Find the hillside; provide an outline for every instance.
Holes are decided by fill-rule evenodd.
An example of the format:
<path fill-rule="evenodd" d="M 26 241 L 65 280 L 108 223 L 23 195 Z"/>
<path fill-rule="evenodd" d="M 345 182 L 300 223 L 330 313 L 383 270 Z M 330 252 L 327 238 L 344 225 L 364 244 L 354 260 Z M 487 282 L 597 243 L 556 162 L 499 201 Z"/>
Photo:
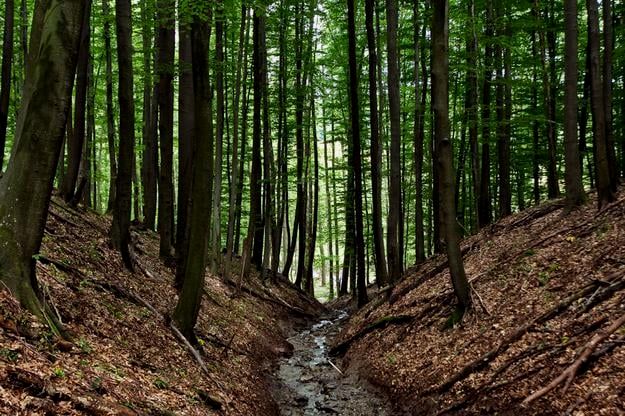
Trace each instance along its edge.
<path fill-rule="evenodd" d="M 201 344 L 198 348 L 208 370 L 205 374 L 186 346 L 174 334 L 166 321 L 178 295 L 172 287 L 173 272 L 158 259 L 158 240 L 154 233 L 138 229 L 132 231 L 138 267 L 134 275 L 124 269 L 121 258 L 108 244 L 109 217 L 70 208 L 54 198 L 50 209 L 42 251 L 38 257 L 37 274 L 45 298 L 65 325 L 71 341 L 60 340 L 18 306 L 5 290 L 0 290 L 0 414 L 99 415 L 204 415 L 208 414 L 265 415 L 276 414 L 277 408 L 269 393 L 270 385 L 265 371 L 277 357 L 287 354 L 292 347 L 284 338 L 293 322 L 314 317 L 323 309 L 321 305 L 306 298 L 283 280 L 263 287 L 255 277 L 245 281 L 239 294 L 235 287 L 210 274 L 206 275 L 205 291 L 197 329 Z"/>
<path fill-rule="evenodd" d="M 561 202 L 551 202 L 506 218 L 464 241 L 462 245 L 467 273 L 471 283 L 474 308 L 461 323 L 450 328 L 450 319 L 455 301 L 444 256 L 439 256 L 411 269 L 394 289 L 382 292 L 366 307 L 355 314 L 334 343 L 333 353 L 343 354 L 352 369 L 357 369 L 370 381 L 389 393 L 396 404 L 398 414 L 622 414 L 625 410 L 625 331 L 622 320 L 625 312 L 625 199 L 620 199 L 599 212 L 594 197 L 581 209 L 564 216 Z M 554 380 L 584 352 L 585 358 L 568 385 L 566 377 L 550 392 L 526 405 L 522 401 Z M 595 338 L 595 348 L 586 348 L 592 338 L 612 332 L 607 339 Z"/>

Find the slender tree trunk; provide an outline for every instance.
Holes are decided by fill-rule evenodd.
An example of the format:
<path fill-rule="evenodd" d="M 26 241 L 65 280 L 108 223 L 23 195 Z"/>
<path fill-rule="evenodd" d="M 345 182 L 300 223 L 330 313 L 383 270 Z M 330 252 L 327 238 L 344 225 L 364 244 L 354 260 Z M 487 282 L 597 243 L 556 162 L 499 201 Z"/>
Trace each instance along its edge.
<path fill-rule="evenodd" d="M 493 49 L 491 45 L 493 38 L 493 0 L 486 0 L 486 40 L 484 64 L 484 76 L 482 102 L 482 151 L 480 187 L 478 206 L 478 220 L 480 228 L 490 224 L 492 217 L 491 209 L 490 180 L 490 143 L 491 101 L 492 65 L 493 53 Z"/>
<path fill-rule="evenodd" d="M 107 134 L 109 158 L 109 173 L 110 177 L 109 186 L 107 208 L 107 212 L 112 212 L 114 208 L 117 168 L 115 137 L 115 116 L 113 104 L 113 79 L 110 20 L 109 0 L 102 0 L 102 11 L 104 22 L 105 63 L 106 105 Z"/>
<path fill-rule="evenodd" d="M 533 189 L 533 199 L 536 206 L 540 201 L 540 162 L 539 149 L 540 131 L 538 117 L 538 72 L 537 68 L 538 56 L 537 34 L 535 29 L 532 34 L 532 51 L 533 63 L 532 76 L 531 101 L 532 115 L 534 119 L 532 123 L 532 167 Z"/>
<path fill-rule="evenodd" d="M 216 1 L 215 26 L 216 39 L 215 70 L 217 104 L 216 111 L 216 132 L 215 151 L 213 195 L 213 203 L 212 214 L 213 212 L 211 239 L 211 250 L 212 254 L 210 258 L 211 270 L 215 273 L 221 261 L 221 206 L 223 146 L 224 138 L 225 101 L 224 86 L 224 17 L 223 0 Z"/>
<path fill-rule="evenodd" d="M 378 60 L 375 34 L 373 25 L 375 0 L 366 0 L 365 8 L 366 16 L 367 41 L 369 58 L 368 62 L 369 66 L 368 70 L 369 78 L 369 111 L 371 135 L 371 177 L 372 183 L 373 221 L 373 232 L 376 276 L 376 280 L 380 288 L 388 283 L 388 275 L 384 245 L 384 236 L 382 222 L 382 211 L 381 188 L 382 177 L 381 173 L 382 155 L 382 147 L 380 139 L 380 131 L 378 115 L 377 88 L 377 60 Z M 418 26 L 414 29 L 418 34 Z M 417 93 L 416 97 L 418 97 L 418 86 Z"/>
<path fill-rule="evenodd" d="M 444 225 L 446 246 L 452 283 L 462 311 L 468 309 L 471 304 L 469 284 L 466 277 L 460 249 L 460 238 L 456 224 L 454 201 L 454 182 L 452 145 L 449 136 L 448 92 L 448 0 L 433 0 L 432 50 L 432 105 L 434 113 L 437 161 L 439 166 L 441 190 L 440 195 L 442 215 Z"/>
<path fill-rule="evenodd" d="M 475 26 L 475 4 L 474 0 L 470 0 L 468 6 L 468 12 L 471 20 L 469 26 L 470 34 L 467 38 L 466 48 L 467 54 L 467 89 L 466 108 L 470 147 L 471 149 L 471 179 L 473 196 L 472 201 L 476 201 L 480 191 L 480 165 L 479 154 L 478 131 L 478 83 L 477 70 L 478 66 L 477 57 L 477 36 Z M 479 230 L 479 222 L 476 214 L 472 226 L 475 231 Z M 476 213 L 480 212 L 477 202 L 472 202 L 472 211 Z"/>
<path fill-rule="evenodd" d="M 605 124 L 606 123 L 603 92 L 602 86 L 599 53 L 599 22 L 597 0 L 586 0 L 588 17 L 589 35 L 590 68 L 591 80 L 591 106 L 592 110 L 594 143 L 596 158 L 595 169 L 598 199 L 598 207 L 600 208 L 604 205 L 613 201 L 615 198 L 610 185 L 610 177 Z"/>
<path fill-rule="evenodd" d="M 565 0 L 564 6 L 565 28 L 565 61 L 564 136 L 566 172 L 565 178 L 566 184 L 566 198 L 569 209 L 584 202 L 585 196 L 583 188 L 577 134 L 577 78 L 578 74 L 577 55 L 577 0 Z"/>
<path fill-rule="evenodd" d="M 90 22 L 91 0 L 85 4 L 86 9 L 83 18 L 81 33 L 81 37 L 76 74 L 75 98 L 74 107 L 74 124 L 71 139 L 67 141 L 68 154 L 67 169 L 62 183 L 60 187 L 61 195 L 66 202 L 70 202 L 74 197 L 76 188 L 82 159 L 85 140 L 85 131 L 88 71 L 90 48 Z"/>
<path fill-rule="evenodd" d="M 326 134 L 326 115 L 324 110 L 322 123 L 323 129 L 323 133 L 324 171 L 326 202 L 327 212 L 326 211 L 327 221 L 327 229 L 329 240 L 329 300 L 334 299 L 334 261 L 333 238 L 335 232 L 337 231 L 333 227 L 332 203 L 330 191 L 330 172 L 328 154 L 328 138 Z"/>
<path fill-rule="evenodd" d="M 174 217 L 173 166 L 173 102 L 174 98 L 173 83 L 175 38 L 174 33 L 174 27 L 175 3 L 171 0 L 157 0 L 157 6 L 159 23 L 157 48 L 158 52 L 157 65 L 157 71 L 159 75 L 158 97 L 160 146 L 160 159 L 158 213 L 158 229 L 160 237 L 160 256 L 165 259 L 170 260 L 174 254 L 172 245 L 174 237 L 173 227 Z"/>
<path fill-rule="evenodd" d="M 40 300 L 35 271 L 36 262 L 35 256 L 40 250 L 57 165 L 70 106 L 70 99 L 75 72 L 85 4 L 85 0 L 69 1 L 52 0 L 36 3 L 30 49 L 40 52 L 29 57 L 19 115 L 16 124 L 14 146 L 7 169 L 0 181 L 0 230 L 2 241 L 0 245 L 0 281 L 25 308 L 46 321 L 57 335 L 55 319 Z"/>
<path fill-rule="evenodd" d="M 9 107 L 9 103 L 11 83 L 11 76 L 13 53 L 14 10 L 14 0 L 6 0 L 5 7 L 2 56 L 2 66 L 0 72 L 0 172 L 2 171 L 6 141 L 6 135 Z"/>
<path fill-rule="evenodd" d="M 212 181 L 207 179 L 213 176 L 213 137 L 210 131 L 211 99 L 208 64 L 208 57 L 210 33 L 210 9 L 201 11 L 198 15 L 207 17 L 194 16 L 191 28 L 192 64 L 194 103 L 194 135 L 192 170 L 191 202 L 186 253 L 184 280 L 178 301 L 172 316 L 173 322 L 187 339 L 194 341 L 193 329 L 197 320 L 201 303 L 208 252 L 211 215 L 211 207 Z"/>
<path fill-rule="evenodd" d="M 239 108 L 241 89 L 244 51 L 247 44 L 247 39 L 249 35 L 247 21 L 247 8 L 244 3 L 241 7 L 241 20 L 239 34 L 239 47 L 236 66 L 236 75 L 234 91 L 233 110 L 233 131 L 231 175 L 230 179 L 231 183 L 229 197 L 228 223 L 226 249 L 226 255 L 224 273 L 226 279 L 230 279 L 230 270 L 234 244 L 235 218 L 237 207 L 236 203 L 237 197 L 237 191 L 240 187 L 239 180 L 239 158 L 238 154 L 239 142 Z"/>
<path fill-rule="evenodd" d="M 613 60 L 614 40 L 612 8 L 612 0 L 602 0 L 603 27 L 603 41 L 604 49 L 602 70 L 603 72 L 603 91 L 605 122 L 605 135 L 608 157 L 608 162 L 610 177 L 610 185 L 612 192 L 616 192 L 619 181 L 619 173 L 614 136 L 613 119 L 613 85 L 614 81 L 613 72 Z"/>
<path fill-rule="evenodd" d="M 510 138 L 508 134 L 508 123 L 506 115 L 507 110 L 506 99 L 509 83 L 507 77 L 509 73 L 509 65 L 507 65 L 504 56 L 508 54 L 509 47 L 503 48 L 500 40 L 496 46 L 496 61 L 497 75 L 496 98 L 497 126 L 497 140 L 499 188 L 499 217 L 502 218 L 511 214 L 511 196 L 510 173 Z M 498 38 L 506 37 L 506 31 L 504 19 L 507 19 L 504 13 L 502 1 L 498 0 L 497 7 L 497 20 L 499 21 L 497 32 Z"/>
<path fill-rule="evenodd" d="M 113 213 L 113 220 L 111 230 L 111 239 L 114 247 L 120 251 L 127 267 L 132 270 L 132 261 L 129 254 L 131 206 L 132 195 L 131 182 L 131 172 L 133 168 L 133 159 L 135 139 L 135 125 L 133 85 L 132 44 L 131 0 L 116 0 L 116 24 L 119 79 L 118 97 L 120 108 L 120 133 L 119 156 L 119 169 L 116 181 L 116 195 Z"/>
<path fill-rule="evenodd" d="M 398 47 L 397 41 L 398 21 L 398 7 L 397 0 L 386 0 L 387 26 L 387 45 L 389 110 L 391 129 L 390 154 L 389 214 L 388 219 L 387 244 L 390 282 L 396 282 L 400 278 L 403 271 L 401 262 L 402 254 L 402 248 L 399 244 L 399 226 L 402 209 L 401 192 L 401 148 L 400 91 Z"/>

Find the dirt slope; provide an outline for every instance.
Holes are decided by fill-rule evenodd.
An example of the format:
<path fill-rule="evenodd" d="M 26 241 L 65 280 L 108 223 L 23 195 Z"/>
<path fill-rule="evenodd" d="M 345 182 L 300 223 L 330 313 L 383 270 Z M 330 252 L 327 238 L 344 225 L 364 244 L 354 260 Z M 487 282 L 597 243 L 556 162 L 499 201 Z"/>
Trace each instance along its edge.
<path fill-rule="evenodd" d="M 270 397 L 266 372 L 272 359 L 288 352 L 290 346 L 284 339 L 286 320 L 295 320 L 316 315 L 322 308 L 318 303 L 307 300 L 287 283 L 281 281 L 264 288 L 255 278 L 245 282 L 243 293 L 236 297 L 234 287 L 207 273 L 204 300 L 197 329 L 201 341 L 201 353 L 211 374 L 206 376 L 185 346 L 173 335 L 166 318 L 176 302 L 172 271 L 158 259 L 158 239 L 152 232 L 133 230 L 139 267 L 134 275 L 124 270 L 120 256 L 108 247 L 109 218 L 71 209 L 54 199 L 51 209 L 37 272 L 46 299 L 58 313 L 73 339 L 71 343 L 60 341 L 18 307 L 5 290 L 0 290 L 0 414 L 15 415 L 45 414 L 54 415 L 94 414 L 99 415 L 202 415 L 213 414 L 236 415 L 270 415 L 276 413 L 276 405 Z"/>
<path fill-rule="evenodd" d="M 408 271 L 404 279 L 392 290 L 380 294 L 366 307 L 354 316 L 334 344 L 334 353 L 346 353 L 345 360 L 358 369 L 372 382 L 385 389 L 395 399 L 398 414 L 625 414 L 625 328 L 621 327 L 600 343 L 581 367 L 567 390 L 563 392 L 564 382 L 543 397 L 529 404 L 521 404 L 526 397 L 547 385 L 579 357 L 588 342 L 625 314 L 625 198 L 598 212 L 593 197 L 587 206 L 565 217 L 558 202 L 540 206 L 507 218 L 465 241 L 463 247 L 466 269 L 473 286 L 474 309 L 461 324 L 449 329 L 448 321 L 455 301 L 442 255 Z"/>

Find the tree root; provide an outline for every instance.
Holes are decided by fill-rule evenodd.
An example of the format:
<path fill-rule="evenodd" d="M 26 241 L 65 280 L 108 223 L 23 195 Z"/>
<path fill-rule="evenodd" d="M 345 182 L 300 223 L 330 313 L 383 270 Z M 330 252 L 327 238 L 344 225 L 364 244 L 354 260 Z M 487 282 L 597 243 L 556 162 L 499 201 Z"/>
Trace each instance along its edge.
<path fill-rule="evenodd" d="M 556 378 L 546 386 L 535 392 L 526 398 L 522 404 L 527 405 L 542 397 L 557 387 L 562 383 L 565 383 L 561 393 L 566 393 L 576 375 L 583 364 L 589 360 L 592 354 L 597 348 L 599 344 L 615 332 L 622 326 L 625 325 L 625 313 L 609 326 L 606 330 L 594 335 L 590 341 L 585 345 L 581 353 L 575 361 L 568 367 Z"/>

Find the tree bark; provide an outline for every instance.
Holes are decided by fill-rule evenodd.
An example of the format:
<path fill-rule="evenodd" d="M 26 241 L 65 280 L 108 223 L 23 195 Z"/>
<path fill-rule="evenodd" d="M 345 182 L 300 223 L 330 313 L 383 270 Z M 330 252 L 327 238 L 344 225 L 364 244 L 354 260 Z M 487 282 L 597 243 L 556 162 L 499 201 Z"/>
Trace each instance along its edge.
<path fill-rule="evenodd" d="M 119 170 L 116 180 L 116 195 L 113 213 L 113 220 L 111 230 L 111 239 L 114 247 L 120 251 L 127 268 L 132 269 L 132 261 L 129 254 L 130 234 L 131 202 L 132 198 L 131 177 L 133 167 L 135 136 L 135 125 L 133 83 L 132 44 L 131 0 L 116 0 L 116 14 L 117 52 L 118 57 L 119 77 L 118 97 L 120 108 Z"/>
<path fill-rule="evenodd" d="M 397 0 L 386 0 L 387 28 L 387 47 L 389 111 L 391 129 L 390 150 L 389 214 L 388 219 L 387 239 L 389 278 L 390 282 L 396 282 L 401 277 L 403 270 L 401 261 L 402 257 L 401 248 L 399 241 L 399 226 L 402 209 L 401 192 L 401 148 L 400 91 L 398 47 L 397 41 L 398 21 L 398 7 Z"/>
<path fill-rule="evenodd" d="M 384 244 L 384 236 L 382 222 L 382 211 L 381 188 L 382 147 L 380 137 L 380 131 L 378 115 L 377 86 L 377 63 L 378 59 L 375 34 L 373 25 L 375 0 L 366 0 L 365 8 L 368 52 L 369 98 L 369 112 L 371 135 L 371 170 L 372 192 L 373 214 L 372 218 L 375 260 L 376 278 L 379 287 L 386 285 L 388 281 L 388 275 Z M 418 86 L 415 93 L 418 98 Z M 418 25 L 414 31 L 418 32 Z M 418 66 L 417 59 L 414 66 Z"/>
<path fill-rule="evenodd" d="M 173 89 L 174 53 L 175 46 L 174 27 L 175 3 L 171 0 L 158 0 L 157 5 L 159 24 L 158 30 L 157 59 L 157 71 L 159 75 L 158 97 L 160 145 L 160 159 L 158 213 L 158 228 L 160 239 L 160 245 L 159 252 L 161 257 L 168 260 L 173 256 L 173 242 L 174 234 L 173 230 L 174 214 L 173 169 L 173 107 L 174 93 Z"/>
<path fill-rule="evenodd" d="M 213 163 L 213 148 L 210 119 L 211 115 L 208 57 L 210 33 L 209 17 L 194 16 L 191 31 L 193 88 L 194 96 L 194 143 L 192 167 L 191 205 L 190 209 L 188 242 L 187 243 L 184 279 L 182 289 L 172 317 L 173 321 L 182 334 L 190 341 L 194 340 L 193 329 L 197 320 L 202 298 L 205 270 L 207 261 L 211 215 L 212 180 L 207 179 L 212 177 Z M 202 11 L 201 16 L 210 16 L 210 9 Z"/>
<path fill-rule="evenodd" d="M 440 194 L 442 217 L 444 224 L 445 239 L 450 271 L 453 287 L 459 302 L 460 309 L 464 311 L 470 307 L 471 303 L 469 284 L 466 277 L 460 249 L 460 238 L 455 218 L 453 156 L 452 145 L 449 135 L 448 94 L 448 4 L 447 0 L 433 0 L 432 50 L 432 104 L 434 115 L 434 128 L 437 151 L 437 163 L 439 167 L 441 189 Z"/>
<path fill-rule="evenodd" d="M 582 204 L 585 199 L 585 194 L 583 189 L 577 131 L 577 79 L 578 73 L 577 52 L 578 48 L 577 37 L 577 0 L 565 0 L 564 7 L 565 29 L 565 70 L 564 127 L 566 197 L 568 209 Z"/>
<path fill-rule="evenodd" d="M 486 40 L 484 64 L 484 76 L 482 102 L 482 142 L 480 190 L 478 204 L 478 223 L 480 228 L 490 224 L 492 218 L 490 194 L 490 143 L 491 101 L 492 66 L 493 50 L 491 44 L 494 36 L 493 29 L 493 7 L 492 0 L 486 0 Z"/>
<path fill-rule="evenodd" d="M 90 23 L 91 1 L 88 1 L 85 5 L 86 9 L 83 15 L 83 21 L 81 31 L 81 36 L 76 74 L 75 96 L 74 107 L 74 125 L 72 131 L 71 140 L 67 141 L 68 156 L 67 163 L 67 168 L 62 182 L 60 188 L 61 195 L 66 202 L 70 202 L 74 198 L 82 159 L 85 141 L 85 128 L 86 112 L 88 68 L 90 51 Z"/>
<path fill-rule="evenodd" d="M 11 82 L 11 77 L 13 53 L 14 12 L 14 0 L 6 0 L 5 7 L 2 56 L 2 66 L 0 72 L 0 173 L 3 167 L 4 154 L 6 143 L 6 134 L 8 117 Z"/>
<path fill-rule="evenodd" d="M 0 217 L 4 219 L 0 225 L 0 279 L 22 306 L 47 322 L 55 330 L 54 318 L 39 299 L 39 293 L 35 272 L 35 256 L 40 250 L 55 173 L 64 135 L 76 65 L 85 4 L 84 0 L 52 0 L 48 2 L 38 2 L 36 7 L 30 49 L 38 51 L 29 56 L 20 112 L 16 124 L 14 147 L 7 169 L 0 181 Z"/>

